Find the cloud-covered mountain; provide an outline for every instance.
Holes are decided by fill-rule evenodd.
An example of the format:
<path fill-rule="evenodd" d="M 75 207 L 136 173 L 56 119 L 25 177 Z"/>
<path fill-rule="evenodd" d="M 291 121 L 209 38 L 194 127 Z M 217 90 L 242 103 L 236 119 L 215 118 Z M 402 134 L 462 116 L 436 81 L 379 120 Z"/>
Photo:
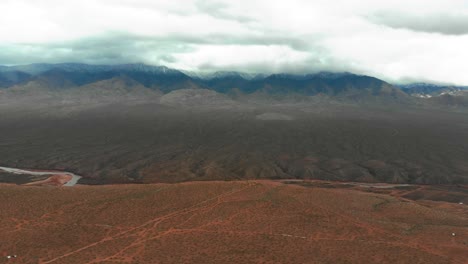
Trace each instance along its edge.
<path fill-rule="evenodd" d="M 72 63 L 64 64 L 37 64 L 8 67 L 3 67 L 1 72 L 4 76 L 15 75 L 19 78 L 9 78 L 10 82 L 5 84 L 17 99 L 19 90 L 24 97 L 30 91 L 36 95 L 41 90 L 57 95 L 59 90 L 80 90 L 80 92 L 67 93 L 67 101 L 73 96 L 82 97 L 88 92 L 88 97 L 97 92 L 95 90 L 104 86 L 109 88 L 104 91 L 110 94 L 107 98 L 113 97 L 117 99 L 117 95 L 110 87 L 118 87 L 131 86 L 135 83 L 145 89 L 166 94 L 179 90 L 194 89 L 204 89 L 231 96 L 239 93 L 247 95 L 261 93 L 265 96 L 287 97 L 292 95 L 313 96 L 320 95 L 356 101 L 364 101 L 374 98 L 393 101 L 403 101 L 410 97 L 399 89 L 377 78 L 349 73 L 340 73 L 322 72 L 314 74 L 295 75 L 291 74 L 256 75 L 234 72 L 216 72 L 202 77 L 190 76 L 180 71 L 162 66 L 151 66 L 143 64 L 105 65 L 92 65 Z M 188 90 L 184 93 L 169 96 L 171 102 L 176 98 L 185 98 L 190 95 L 197 96 Z M 218 99 L 224 96 L 214 96 L 213 99 Z M 117 85 L 109 85 L 109 83 L 120 83 Z M 199 95 L 205 97 L 212 94 Z M 223 105 L 219 102 L 214 105 Z M 126 81 L 119 79 L 123 77 Z M 141 96 L 141 93 L 134 97 Z"/>
<path fill-rule="evenodd" d="M 398 86 L 405 92 L 410 95 L 425 98 L 429 98 L 435 96 L 443 95 L 445 94 L 456 95 L 460 92 L 468 89 L 468 87 L 455 86 L 451 85 L 440 85 L 425 83 L 412 83 L 414 84 L 402 85 Z"/>
<path fill-rule="evenodd" d="M 67 168 L 89 176 L 89 182 L 96 183 L 170 181 L 198 179 L 280 178 L 285 177 L 364 181 L 380 181 L 406 183 L 445 183 L 466 181 L 465 115 L 452 112 L 466 111 L 467 102 L 463 92 L 420 98 L 407 91 L 440 92 L 439 87 L 410 85 L 402 89 L 377 78 L 349 73 L 277 74 L 246 79 L 241 73 L 220 73 L 211 78 L 196 78 L 174 69 L 136 64 L 114 65 L 60 64 L 37 64 L 2 68 L 2 74 L 14 73 L 27 79 L 18 78 L 6 88 L 0 89 L 0 125 L 4 127 L 5 139 L 12 139 L 16 148 L 1 149 L 9 159 L 2 162 L 14 165 L 18 162 L 27 167 Z M 61 137 L 61 147 L 51 144 Z M 31 146 L 30 141 L 45 144 Z M 35 156 L 25 164 L 28 155 Z"/>
<path fill-rule="evenodd" d="M 39 98 L 54 98 L 59 101 L 72 101 L 73 96 L 82 101 L 86 96 L 91 101 L 102 99 L 109 103 L 111 97 L 120 102 L 119 96 L 129 96 L 133 98 L 145 98 L 144 93 L 152 93 L 146 98 L 153 98 L 157 95 L 166 94 L 179 90 L 187 90 L 186 92 L 176 93 L 168 97 L 174 105 L 173 98 L 185 98 L 189 96 L 198 96 L 198 93 L 186 89 L 203 89 L 226 95 L 212 97 L 218 99 L 226 96 L 236 98 L 250 96 L 248 101 L 269 99 L 298 100 L 301 96 L 307 98 L 311 97 L 361 103 L 380 103 L 384 102 L 403 103 L 411 103 L 416 100 L 416 104 L 425 104 L 443 106 L 464 106 L 466 93 L 461 93 L 466 87 L 445 86 L 422 83 L 395 86 L 384 81 L 374 77 L 343 72 L 323 72 L 301 75 L 284 73 L 268 75 L 254 75 L 237 72 L 217 72 L 200 76 L 162 66 L 153 66 L 142 64 L 102 65 L 93 65 L 74 63 L 65 63 L 61 64 L 37 64 L 14 66 L 9 67 L 5 66 L 0 67 L 0 87 L 4 90 L 0 95 L 0 100 L 6 100 L 10 101 Z M 427 99 L 444 95 L 448 95 L 443 98 L 428 100 Z M 201 105 L 199 99 L 196 103 L 190 105 Z M 221 105 L 224 103 L 216 103 L 213 105 Z M 91 100 L 93 95 L 97 96 Z M 59 95 L 63 97 L 57 99 Z M 63 90 L 72 90 L 67 92 Z"/>
<path fill-rule="evenodd" d="M 425 99 L 429 104 L 446 107 L 464 107 L 468 106 L 468 87 L 448 85 L 440 85 L 424 83 L 413 83 L 415 84 L 403 85 L 399 86 L 403 91 L 413 97 Z"/>
<path fill-rule="evenodd" d="M 350 0 L 340 2 L 340 9 L 335 2 L 302 0 L 274 2 L 262 0 L 239 1 L 219 0 L 186 0 L 183 4 L 160 0 L 68 1 L 45 0 L 39 1 L 23 0 L 19 1 L 0 1 L 0 24 L 9 26 L 0 27 L 0 63 L 11 65 L 51 62 L 55 63 L 74 62 L 94 64 L 116 64 L 142 62 L 153 65 L 166 65 L 170 67 L 192 71 L 240 71 L 269 74 L 283 72 L 303 73 L 323 71 L 347 71 L 374 76 L 392 82 L 403 82 L 409 79 L 417 81 L 452 82 L 458 85 L 468 85 L 468 78 L 462 69 L 468 59 L 468 53 L 463 51 L 468 44 L 468 21 L 466 0 L 396 0 L 390 1 Z M 105 20 L 98 10 L 106 10 Z"/>

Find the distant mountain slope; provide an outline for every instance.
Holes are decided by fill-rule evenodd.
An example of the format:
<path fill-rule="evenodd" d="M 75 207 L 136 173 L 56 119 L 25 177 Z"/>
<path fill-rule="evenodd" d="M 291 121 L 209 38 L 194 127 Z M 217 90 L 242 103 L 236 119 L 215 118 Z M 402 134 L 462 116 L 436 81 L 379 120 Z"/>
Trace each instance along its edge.
<path fill-rule="evenodd" d="M 146 182 L 169 182 L 193 180 L 209 180 L 275 178 L 321 179 L 326 180 L 432 184 L 468 182 L 468 135 L 466 131 L 468 120 L 466 113 L 455 113 L 447 111 L 430 111 L 400 107 L 388 109 L 371 108 L 342 105 L 323 105 L 312 103 L 289 105 L 274 104 L 252 108 L 237 107 L 232 110 L 202 111 L 185 106 L 229 101 L 222 95 L 208 90 L 195 89 L 174 91 L 161 97 L 162 104 L 146 103 L 134 106 L 121 104 L 96 104 L 81 111 L 68 112 L 69 108 L 48 104 L 46 108 L 30 110 L 25 106 L 11 110 L 4 108 L 0 105 L 0 154 L 2 166 L 24 168 L 44 168 L 71 171 L 83 176 L 91 183 Z M 106 83 L 120 85 L 121 79 Z M 81 90 L 69 89 L 61 92 L 69 93 Z M 82 104 L 72 104 L 78 109 Z"/>
<path fill-rule="evenodd" d="M 283 73 L 268 75 L 257 75 L 239 72 L 225 71 L 203 74 L 198 74 L 171 69 L 163 66 L 154 66 L 142 64 L 104 65 L 92 65 L 76 63 L 70 63 L 52 64 L 41 63 L 35 64 L 5 67 L 7 66 L 0 66 L 0 88 L 11 88 L 24 91 L 34 88 L 57 90 L 72 88 L 82 89 L 82 87 L 101 81 L 125 76 L 139 83 L 144 87 L 167 94 L 173 91 L 187 89 L 206 89 L 229 95 L 245 95 L 260 94 L 276 98 L 297 98 L 303 96 L 324 96 L 323 100 L 329 98 L 354 102 L 384 103 L 388 102 L 409 103 L 417 102 L 421 105 L 450 105 L 450 102 L 464 107 L 463 99 L 457 98 L 452 100 L 443 98 L 427 101 L 415 99 L 420 98 L 425 99 L 446 94 L 454 96 L 460 96 L 460 92 L 466 87 L 444 86 L 421 83 L 395 86 L 384 81 L 371 76 L 360 75 L 344 72 L 340 73 L 322 72 L 311 74 L 296 75 Z"/>
<path fill-rule="evenodd" d="M 75 85 L 80 86 L 103 80 L 108 79 L 122 75 L 125 75 L 143 84 L 144 86 L 157 89 L 168 92 L 172 90 L 185 88 L 186 84 L 191 81 L 190 77 L 179 71 L 162 66 L 152 66 L 141 64 L 105 65 L 93 65 L 70 63 L 65 64 L 35 64 L 19 66 L 3 67 L 0 71 L 4 74 L 17 71 L 32 75 L 29 81 L 34 81 L 38 79 L 55 79 L 57 75 Z M 16 82 L 11 85 L 20 83 Z"/>
<path fill-rule="evenodd" d="M 25 84 L 16 86 L 0 91 L 0 102 L 7 103 L 22 103 L 27 102 L 31 103 L 68 104 L 110 103 L 117 102 L 126 102 L 138 100 L 148 101 L 149 100 L 158 100 L 162 93 L 158 90 L 150 89 L 144 86 L 140 83 L 124 75 L 87 84 L 82 86 L 78 86 L 60 72 L 49 72 L 45 75 L 37 76 Z"/>
<path fill-rule="evenodd" d="M 113 77 L 113 78 L 100 81 L 89 84 L 76 89 L 65 90 L 63 94 L 63 99 L 72 102 L 90 103 L 91 102 L 121 102 L 137 100 L 142 100 L 157 99 L 161 96 L 161 92 L 156 90 L 152 90 L 145 87 L 140 83 L 126 76 Z"/>
<path fill-rule="evenodd" d="M 465 93 L 457 93 L 456 95 L 446 94 L 442 94 L 442 95 L 429 98 L 428 100 L 432 103 L 443 106 L 464 107 L 468 107 L 468 93 L 464 92 Z"/>
<path fill-rule="evenodd" d="M 25 81 L 29 78 L 32 76 L 24 72 L 19 71 L 15 71 L 1 72 L 1 69 L 0 71 L 0 88 L 6 88 L 11 86 Z"/>
<path fill-rule="evenodd" d="M 209 89 L 220 93 L 231 94 L 236 94 L 240 93 L 247 94 L 252 94 L 260 92 L 266 95 L 270 95 L 284 97 L 292 95 L 312 96 L 323 95 L 360 101 L 372 98 L 379 98 L 383 101 L 402 101 L 407 100 L 409 96 L 396 87 L 374 77 L 356 75 L 348 73 L 318 73 L 320 74 L 302 75 L 277 74 L 262 78 L 247 79 L 240 75 L 232 74 L 224 75 L 209 79 L 199 79 L 193 81 L 200 87 Z"/>
<path fill-rule="evenodd" d="M 403 85 L 399 86 L 403 91 L 413 97 L 422 98 L 422 102 L 426 104 L 431 106 L 444 107 L 468 107 L 468 87 L 457 86 L 439 85 L 430 84 L 424 83 L 413 83 L 415 84 Z"/>
<path fill-rule="evenodd" d="M 202 107 L 212 107 L 214 106 L 224 108 L 230 108 L 234 106 L 235 102 L 224 95 L 211 90 L 203 89 L 182 89 L 180 90 L 173 91 L 165 95 L 161 99 L 161 103 L 166 105 L 182 107 L 191 107 L 195 106 Z"/>
<path fill-rule="evenodd" d="M 202 81 L 201 83 L 209 88 L 222 93 L 229 93 L 235 90 L 245 93 L 253 93 L 258 91 L 262 91 L 268 94 L 277 95 L 300 94 L 310 96 L 321 94 L 332 96 L 345 97 L 353 99 L 364 99 L 368 97 L 384 97 L 391 99 L 401 100 L 409 97 L 399 89 L 383 81 L 373 77 L 356 75 L 347 73 L 340 73 L 336 74 L 330 73 L 320 73 L 318 74 L 304 75 L 274 74 L 265 78 L 248 80 L 240 76 L 232 75 Z"/>
<path fill-rule="evenodd" d="M 410 95 L 422 98 L 428 98 L 445 94 L 450 94 L 454 95 L 458 92 L 466 89 L 466 87 L 462 87 L 446 85 L 439 85 L 424 83 L 413 83 L 415 84 L 401 85 L 398 86 L 406 93 Z"/>

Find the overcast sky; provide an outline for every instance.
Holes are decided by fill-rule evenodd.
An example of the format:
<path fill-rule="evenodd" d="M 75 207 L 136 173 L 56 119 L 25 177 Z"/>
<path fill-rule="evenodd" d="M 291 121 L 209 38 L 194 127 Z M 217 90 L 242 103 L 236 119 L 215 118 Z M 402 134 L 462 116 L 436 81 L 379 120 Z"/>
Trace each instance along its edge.
<path fill-rule="evenodd" d="M 141 62 L 154 65 L 163 65 L 179 69 L 197 71 L 231 70 L 270 73 L 278 72 L 301 73 L 323 71 L 347 71 L 375 76 L 393 82 L 427 81 L 468 85 L 468 0 L 289 0 L 285 1 L 261 0 L 91 0 L 0 0 L 0 64 L 8 65 L 38 62 L 80 62 L 96 64 L 109 64 Z"/>

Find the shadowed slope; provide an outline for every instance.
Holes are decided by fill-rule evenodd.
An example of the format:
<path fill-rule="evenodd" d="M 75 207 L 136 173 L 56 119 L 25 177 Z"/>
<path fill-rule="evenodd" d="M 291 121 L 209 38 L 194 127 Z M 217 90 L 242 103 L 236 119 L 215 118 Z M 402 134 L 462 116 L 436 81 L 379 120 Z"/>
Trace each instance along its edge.
<path fill-rule="evenodd" d="M 467 159 L 468 153 L 467 115 L 463 113 L 385 110 L 335 106 L 313 105 L 262 107 L 252 109 L 210 110 L 183 109 L 157 104 L 141 104 L 137 105 L 109 105 L 77 112 L 70 112 L 43 110 L 35 112 L 0 111 L 0 154 L 4 167 L 54 169 L 74 172 L 85 177 L 83 181 L 88 183 L 169 182 L 196 180 L 274 178 L 301 178 L 348 181 L 437 184 L 442 183 L 462 183 L 467 181 L 468 169 Z"/>

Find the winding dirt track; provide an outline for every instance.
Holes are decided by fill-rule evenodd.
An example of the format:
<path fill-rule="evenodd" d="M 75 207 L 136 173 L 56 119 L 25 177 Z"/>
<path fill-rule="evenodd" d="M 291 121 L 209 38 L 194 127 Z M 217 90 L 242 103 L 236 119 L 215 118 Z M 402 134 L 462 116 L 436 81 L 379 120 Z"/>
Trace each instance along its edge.
<path fill-rule="evenodd" d="M 178 215 L 190 213 L 194 213 L 199 210 L 202 210 L 208 208 L 212 208 L 218 205 L 222 202 L 222 197 L 228 196 L 238 192 L 240 192 L 252 186 L 250 183 L 248 186 L 241 189 L 224 193 L 213 198 L 210 198 L 194 205 L 188 208 L 183 209 L 160 217 L 155 218 L 140 225 L 112 236 L 106 237 L 99 241 L 67 253 L 50 260 L 41 263 L 46 264 L 51 263 L 66 257 L 80 252 L 89 248 L 111 240 L 113 240 L 129 234 L 135 232 L 139 234 L 143 234 L 149 229 L 155 228 L 158 224 L 165 220 L 167 220 Z M 143 241 L 141 239 L 137 239 L 140 245 Z M 215 200 L 215 204 L 209 204 L 209 202 Z M 168 230 L 163 234 L 167 234 L 173 230 Z M 148 238 L 145 240 L 153 239 L 156 237 Z M 133 242 L 131 246 L 136 245 Z M 143 231 L 137 231 L 141 229 Z M 149 224 L 151 226 L 148 228 Z"/>
<path fill-rule="evenodd" d="M 163 185 L 101 186 L 97 187 L 79 186 L 69 189 L 17 187 L 0 185 L 0 222 L 5 228 L 0 230 L 5 236 L 0 238 L 0 252 L 17 252 L 19 263 L 259 263 L 321 263 L 325 262 L 372 263 L 464 263 L 468 256 L 468 211 L 462 205 L 454 204 L 429 206 L 391 196 L 346 189 L 307 188 L 270 181 L 205 182 Z M 34 208 L 27 215 L 15 213 L 26 208 Z M 8 205 L 9 200 L 16 200 L 16 209 Z M 39 200 L 43 203 L 32 206 L 27 203 Z M 452 231 L 456 233 L 456 237 L 451 236 Z"/>

